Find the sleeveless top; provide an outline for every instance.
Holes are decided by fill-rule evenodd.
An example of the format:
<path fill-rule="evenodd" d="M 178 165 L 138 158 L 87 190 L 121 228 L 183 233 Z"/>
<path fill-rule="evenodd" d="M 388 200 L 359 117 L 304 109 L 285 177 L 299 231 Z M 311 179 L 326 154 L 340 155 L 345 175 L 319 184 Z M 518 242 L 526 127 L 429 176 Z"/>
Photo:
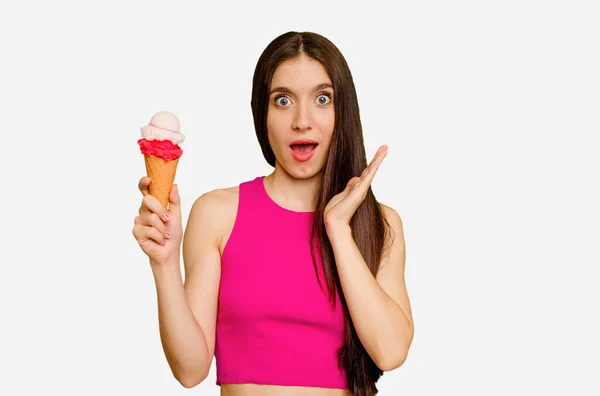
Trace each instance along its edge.
<path fill-rule="evenodd" d="M 345 330 L 344 317 L 339 295 L 336 293 L 335 309 L 329 299 L 321 262 L 317 252 L 317 261 L 323 289 L 319 284 L 312 260 L 310 246 L 310 233 L 315 212 L 296 212 L 281 207 L 270 198 L 264 186 L 264 176 L 239 184 L 239 204 L 234 226 L 221 257 L 221 273 L 216 330 L 215 353 L 217 376 L 216 384 L 256 384 L 348 389 L 345 369 L 338 367 L 338 349 L 343 345 Z"/>

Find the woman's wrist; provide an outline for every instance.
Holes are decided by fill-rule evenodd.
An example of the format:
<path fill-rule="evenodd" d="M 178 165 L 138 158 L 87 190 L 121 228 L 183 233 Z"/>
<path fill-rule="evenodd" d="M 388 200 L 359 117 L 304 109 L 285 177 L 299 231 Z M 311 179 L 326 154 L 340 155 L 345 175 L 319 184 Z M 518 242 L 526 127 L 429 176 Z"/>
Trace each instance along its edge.
<path fill-rule="evenodd" d="M 160 277 L 174 273 L 176 273 L 180 276 L 181 275 L 180 262 L 180 255 L 177 255 L 163 262 L 156 262 L 151 259 L 150 264 L 152 271 L 155 277 Z"/>
<path fill-rule="evenodd" d="M 343 223 L 330 223 L 325 225 L 326 233 L 330 239 L 340 237 L 346 238 L 348 235 L 352 236 L 352 230 L 349 224 Z"/>

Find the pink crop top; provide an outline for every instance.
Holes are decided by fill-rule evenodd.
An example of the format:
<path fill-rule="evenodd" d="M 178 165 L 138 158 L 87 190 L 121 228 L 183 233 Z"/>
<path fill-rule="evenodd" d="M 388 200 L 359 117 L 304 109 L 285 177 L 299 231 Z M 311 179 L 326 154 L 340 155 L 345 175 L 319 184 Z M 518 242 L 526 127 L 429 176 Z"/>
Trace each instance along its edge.
<path fill-rule="evenodd" d="M 315 212 L 294 212 L 277 205 L 266 193 L 262 176 L 240 184 L 238 209 L 234 227 L 221 258 L 221 277 L 218 304 L 215 353 L 218 384 L 258 384 L 348 389 L 345 370 L 338 368 L 338 350 L 343 344 L 345 327 L 342 307 L 337 294 L 335 310 L 326 294 L 326 286 L 321 290 L 315 273 L 310 251 L 310 229 Z"/>

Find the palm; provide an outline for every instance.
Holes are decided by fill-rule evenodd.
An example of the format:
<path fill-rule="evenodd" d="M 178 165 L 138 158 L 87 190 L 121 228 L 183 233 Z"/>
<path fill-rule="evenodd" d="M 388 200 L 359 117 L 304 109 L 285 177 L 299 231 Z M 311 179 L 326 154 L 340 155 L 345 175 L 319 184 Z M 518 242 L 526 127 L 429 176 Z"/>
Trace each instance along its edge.
<path fill-rule="evenodd" d="M 384 145 L 379 148 L 372 161 L 365 169 L 360 176 L 356 176 L 351 179 L 344 190 L 340 193 L 336 195 L 329 201 L 324 210 L 324 218 L 326 225 L 341 224 L 349 224 L 350 220 L 354 214 L 356 210 L 364 200 L 374 177 L 381 163 L 387 154 L 387 146 Z"/>

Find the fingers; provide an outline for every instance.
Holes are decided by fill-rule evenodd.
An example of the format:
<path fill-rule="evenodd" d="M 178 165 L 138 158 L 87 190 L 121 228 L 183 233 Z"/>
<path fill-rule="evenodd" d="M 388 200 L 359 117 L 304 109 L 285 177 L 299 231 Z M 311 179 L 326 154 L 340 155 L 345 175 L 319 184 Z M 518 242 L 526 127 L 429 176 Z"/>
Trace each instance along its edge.
<path fill-rule="evenodd" d="M 165 245 L 167 239 L 171 237 L 166 224 L 172 218 L 173 214 L 165 208 L 162 205 L 158 200 L 149 193 L 149 186 L 152 180 L 148 177 L 142 177 L 138 183 L 138 187 L 143 196 L 142 203 L 139 210 L 139 215 L 135 218 L 132 232 L 136 239 L 141 244 L 152 241 L 160 245 Z M 176 188 L 172 188 L 170 197 L 171 205 L 179 212 L 180 210 L 179 205 L 180 199 Z"/>
<path fill-rule="evenodd" d="M 170 238 L 166 224 L 161 220 L 157 214 L 153 213 L 146 213 L 148 214 L 141 215 L 136 217 L 134 222 L 137 226 L 137 224 L 148 227 L 153 227 L 158 230 L 160 234 L 166 238 Z"/>
<path fill-rule="evenodd" d="M 370 185 L 377 171 L 383 160 L 387 154 L 388 146 L 383 144 L 377 151 L 372 161 L 362 173 L 361 177 L 366 183 L 366 184 Z"/>
<path fill-rule="evenodd" d="M 169 239 L 170 235 L 167 230 L 166 222 L 170 221 L 172 215 L 157 199 L 148 193 L 148 187 L 151 181 L 149 177 L 144 177 L 140 179 L 138 187 L 144 196 L 139 210 L 139 214 L 134 221 L 135 225 L 133 231 L 135 237 L 141 243 L 151 239 L 157 243 L 163 245 L 165 244 L 165 239 Z"/>
<path fill-rule="evenodd" d="M 141 224 L 136 224 L 133 228 L 133 234 L 138 242 L 140 244 L 145 242 L 151 240 L 161 245 L 166 245 L 166 240 L 160 232 L 156 228 L 152 227 L 148 227 Z"/>
<path fill-rule="evenodd" d="M 142 177 L 139 182 L 138 184 L 138 188 L 144 196 L 149 195 L 149 186 L 151 182 L 151 179 L 148 177 Z"/>
<path fill-rule="evenodd" d="M 387 154 L 388 148 L 387 144 L 386 145 L 380 146 L 373 158 L 369 167 L 373 167 L 371 166 L 377 167 L 379 166 Z"/>
<path fill-rule="evenodd" d="M 135 225 L 133 231 L 134 235 L 139 242 L 143 242 L 149 239 L 151 239 L 160 244 L 164 244 L 164 240 L 170 238 L 171 236 L 167 229 L 167 227 L 161 220 L 156 213 L 147 213 L 139 216 L 137 216 L 134 221 Z"/>
<path fill-rule="evenodd" d="M 143 197 L 141 205 L 139 211 L 140 216 L 151 213 L 155 213 L 164 221 L 169 221 L 171 218 L 171 213 L 165 208 L 162 205 L 156 198 L 148 194 Z"/>
<path fill-rule="evenodd" d="M 347 189 L 350 190 L 354 190 L 361 195 L 365 195 L 374 178 L 375 175 L 387 153 L 388 145 L 384 145 L 380 146 L 371 162 L 363 171 L 359 177 L 354 177 L 348 182 Z"/>
<path fill-rule="evenodd" d="M 356 176 L 355 176 L 351 178 L 347 184 L 347 188 L 349 189 L 353 188 L 355 184 L 359 181 L 360 177 Z"/>
<path fill-rule="evenodd" d="M 169 210 L 173 213 L 177 215 L 180 215 L 181 211 L 180 204 L 180 198 L 177 184 L 174 184 L 171 188 L 169 198 Z"/>

